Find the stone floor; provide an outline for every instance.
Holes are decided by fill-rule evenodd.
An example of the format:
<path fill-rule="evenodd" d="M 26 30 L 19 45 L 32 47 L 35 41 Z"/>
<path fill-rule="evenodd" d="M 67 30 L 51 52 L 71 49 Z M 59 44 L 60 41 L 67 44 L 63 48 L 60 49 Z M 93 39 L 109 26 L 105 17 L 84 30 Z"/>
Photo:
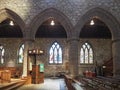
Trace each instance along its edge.
<path fill-rule="evenodd" d="M 25 85 L 17 89 L 18 90 L 67 90 L 64 80 L 65 79 L 54 79 L 48 78 L 46 79 L 45 79 L 43 84 L 35 84 Z"/>
<path fill-rule="evenodd" d="M 54 78 L 47 78 L 45 79 L 43 84 L 33 84 L 25 85 L 17 89 L 18 90 L 68 90 L 65 83 L 64 79 Z M 78 85 L 74 85 L 76 88 L 76 90 L 96 90 L 92 88 L 92 89 L 88 87 L 83 87 Z"/>

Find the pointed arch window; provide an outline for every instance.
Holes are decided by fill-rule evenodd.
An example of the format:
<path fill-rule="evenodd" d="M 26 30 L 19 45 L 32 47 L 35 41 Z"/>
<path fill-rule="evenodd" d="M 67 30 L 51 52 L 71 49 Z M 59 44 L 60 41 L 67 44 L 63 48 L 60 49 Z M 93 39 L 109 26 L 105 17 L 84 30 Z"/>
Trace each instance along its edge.
<path fill-rule="evenodd" d="M 62 49 L 58 43 L 56 42 L 54 43 L 53 44 L 50 49 L 49 52 L 49 63 L 52 64 L 62 64 Z"/>
<path fill-rule="evenodd" d="M 4 59 L 5 51 L 3 47 L 3 46 L 0 45 L 0 63 L 3 64 L 4 64 Z"/>
<path fill-rule="evenodd" d="M 18 54 L 18 63 L 23 63 L 24 55 L 24 44 L 22 44 L 19 49 Z"/>
<path fill-rule="evenodd" d="M 80 52 L 80 63 L 83 64 L 93 64 L 93 51 L 91 47 L 88 43 L 86 43 L 82 45 Z"/>

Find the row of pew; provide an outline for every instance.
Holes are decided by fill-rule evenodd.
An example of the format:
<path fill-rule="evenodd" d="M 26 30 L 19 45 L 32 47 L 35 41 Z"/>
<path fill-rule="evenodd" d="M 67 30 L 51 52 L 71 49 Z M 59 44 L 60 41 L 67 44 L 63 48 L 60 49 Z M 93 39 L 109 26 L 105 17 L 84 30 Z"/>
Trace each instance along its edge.
<path fill-rule="evenodd" d="M 69 90 L 83 90 L 87 88 L 89 89 L 87 90 L 120 90 L 120 78 L 108 77 L 97 76 L 95 77 L 89 78 L 91 77 L 78 76 L 80 77 L 76 79 L 74 78 L 69 77 L 71 76 L 65 75 L 64 76 L 64 80 L 65 78 L 66 85 L 68 89 Z"/>
<path fill-rule="evenodd" d="M 20 77 L 22 74 L 22 67 L 0 67 L 0 71 L 6 71 L 7 70 L 11 72 L 11 78 L 20 78 Z"/>
<path fill-rule="evenodd" d="M 96 89 L 109 90 L 120 90 L 120 79 L 118 78 L 106 77 L 98 76 L 93 78 L 89 78 L 83 77 L 81 80 L 81 82 L 85 83 L 84 84 Z"/>
<path fill-rule="evenodd" d="M 18 78 L 12 78 L 12 72 L 11 74 L 12 71 L 11 70 L 7 70 L 3 69 L 4 70 L 0 70 L 0 90 L 14 90 L 18 88 L 23 85 L 27 84 L 31 84 L 31 76 L 24 77 Z"/>

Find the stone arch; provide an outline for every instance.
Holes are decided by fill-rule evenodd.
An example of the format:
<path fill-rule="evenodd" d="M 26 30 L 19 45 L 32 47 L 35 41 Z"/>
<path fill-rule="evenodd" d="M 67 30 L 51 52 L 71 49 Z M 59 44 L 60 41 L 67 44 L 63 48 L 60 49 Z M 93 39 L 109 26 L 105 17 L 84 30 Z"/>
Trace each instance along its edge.
<path fill-rule="evenodd" d="M 66 16 L 61 12 L 59 10 L 52 8 L 48 8 L 50 9 L 47 9 L 43 11 L 36 16 L 35 15 L 35 19 L 34 17 L 33 19 L 29 26 L 30 26 L 30 27 L 31 32 L 30 30 L 31 34 L 30 38 L 31 36 L 34 40 L 35 36 L 35 35 L 37 31 L 37 30 L 42 23 L 48 19 L 48 18 L 53 17 L 61 23 L 61 24 L 65 29 L 67 36 L 68 37 L 72 36 L 71 35 L 71 30 L 73 30 L 73 26 L 67 16 Z"/>
<path fill-rule="evenodd" d="M 24 38 L 25 34 L 24 36 L 25 28 L 25 24 L 23 20 L 22 20 L 20 16 L 11 10 L 6 8 L 2 9 L 0 11 L 0 22 L 1 22 L 8 18 L 14 20 L 20 27 Z"/>
<path fill-rule="evenodd" d="M 96 8 L 94 8 L 85 13 L 82 17 L 79 18 L 81 19 L 79 19 L 77 24 L 75 25 L 76 35 L 78 38 L 79 36 L 79 35 L 83 26 L 84 26 L 86 22 L 90 20 L 94 17 L 98 18 L 99 19 L 105 23 L 108 27 L 110 30 L 112 36 L 112 40 L 116 39 L 120 36 L 118 32 L 119 32 L 120 28 L 120 27 L 119 23 L 113 15 L 105 10 L 98 7 Z"/>

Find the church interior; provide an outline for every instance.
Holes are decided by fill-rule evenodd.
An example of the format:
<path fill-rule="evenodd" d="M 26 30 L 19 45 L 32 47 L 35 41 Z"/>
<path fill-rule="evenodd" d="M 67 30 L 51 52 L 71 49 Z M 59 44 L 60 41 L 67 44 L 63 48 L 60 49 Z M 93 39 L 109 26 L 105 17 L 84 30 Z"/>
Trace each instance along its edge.
<path fill-rule="evenodd" d="M 120 0 L 62 0 L 14 0 L 0 0 L 0 89 L 5 90 L 98 90 L 120 90 L 120 36 Z"/>

